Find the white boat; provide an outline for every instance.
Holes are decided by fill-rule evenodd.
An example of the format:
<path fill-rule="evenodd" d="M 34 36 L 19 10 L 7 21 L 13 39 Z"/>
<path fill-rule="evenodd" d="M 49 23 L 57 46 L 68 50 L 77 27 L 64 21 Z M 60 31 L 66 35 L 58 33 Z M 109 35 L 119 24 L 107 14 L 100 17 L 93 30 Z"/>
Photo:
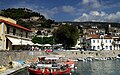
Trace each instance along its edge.
<path fill-rule="evenodd" d="M 94 60 L 98 61 L 102 59 L 100 58 L 94 58 Z"/>
<path fill-rule="evenodd" d="M 101 60 L 109 60 L 106 58 L 101 58 L 103 57 L 99 58 L 95 58 L 93 59 L 98 61 Z"/>
<path fill-rule="evenodd" d="M 93 56 L 90 56 L 85 59 L 88 61 L 93 61 Z"/>
<path fill-rule="evenodd" d="M 116 58 L 119 59 L 120 59 L 120 54 L 118 54 Z"/>
<path fill-rule="evenodd" d="M 87 61 L 83 58 L 79 58 L 76 60 L 81 61 Z"/>

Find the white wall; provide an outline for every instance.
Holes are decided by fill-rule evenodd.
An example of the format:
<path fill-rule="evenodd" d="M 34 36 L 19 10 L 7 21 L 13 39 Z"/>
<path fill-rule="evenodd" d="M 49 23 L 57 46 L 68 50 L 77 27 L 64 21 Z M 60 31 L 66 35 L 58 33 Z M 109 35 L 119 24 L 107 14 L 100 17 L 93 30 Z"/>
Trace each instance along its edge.
<path fill-rule="evenodd" d="M 101 45 L 101 42 L 103 42 L 103 47 L 104 49 L 103 50 L 111 50 L 112 49 L 113 50 L 112 42 L 113 42 L 113 39 L 90 39 L 90 45 L 91 45 L 91 49 L 93 49 L 93 46 L 95 50 L 102 50 L 102 45 Z M 95 47 L 94 47 L 95 46 Z M 110 47 L 111 46 L 111 47 Z"/>

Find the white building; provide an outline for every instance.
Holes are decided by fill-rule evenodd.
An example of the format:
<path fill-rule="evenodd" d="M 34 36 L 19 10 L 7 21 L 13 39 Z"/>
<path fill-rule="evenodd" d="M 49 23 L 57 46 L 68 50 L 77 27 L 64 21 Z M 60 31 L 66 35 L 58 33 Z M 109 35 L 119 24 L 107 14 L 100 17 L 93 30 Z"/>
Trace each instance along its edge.
<path fill-rule="evenodd" d="M 112 38 L 106 35 L 100 35 L 93 34 L 89 35 L 86 39 L 87 39 L 86 42 L 86 49 L 89 50 L 113 50 L 114 48 L 113 47 L 113 43 L 112 45 L 113 39 Z"/>
<path fill-rule="evenodd" d="M 119 36 L 116 36 L 112 37 L 114 41 L 113 42 L 114 50 L 120 50 L 120 37 Z"/>

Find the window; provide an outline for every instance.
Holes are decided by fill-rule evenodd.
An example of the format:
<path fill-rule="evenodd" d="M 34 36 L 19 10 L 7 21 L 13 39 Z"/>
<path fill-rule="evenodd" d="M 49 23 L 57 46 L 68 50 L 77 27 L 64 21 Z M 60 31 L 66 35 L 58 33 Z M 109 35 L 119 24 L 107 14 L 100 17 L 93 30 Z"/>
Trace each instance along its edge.
<path fill-rule="evenodd" d="M 99 43 L 99 40 L 97 40 L 97 43 Z"/>
<path fill-rule="evenodd" d="M 93 40 L 93 43 L 95 43 L 95 40 Z"/>
<path fill-rule="evenodd" d="M 112 50 L 112 46 L 110 46 L 110 50 Z"/>
<path fill-rule="evenodd" d="M 10 27 L 7 27 L 7 34 L 11 33 L 10 32 Z"/>
<path fill-rule="evenodd" d="M 106 49 L 108 49 L 108 46 L 106 46 Z"/>
<path fill-rule="evenodd" d="M 107 39 L 106 42 L 107 44 Z"/>
<path fill-rule="evenodd" d="M 93 46 L 93 50 L 95 50 L 95 46 Z"/>
<path fill-rule="evenodd" d="M 98 49 L 101 49 L 99 48 L 101 47 L 97 46 Z"/>
<path fill-rule="evenodd" d="M 17 34 L 16 33 L 16 29 L 13 29 L 13 35 Z"/>
<path fill-rule="evenodd" d="M 28 38 L 28 32 L 26 32 L 26 38 Z"/>
<path fill-rule="evenodd" d="M 111 39 L 110 42 L 111 44 Z"/>

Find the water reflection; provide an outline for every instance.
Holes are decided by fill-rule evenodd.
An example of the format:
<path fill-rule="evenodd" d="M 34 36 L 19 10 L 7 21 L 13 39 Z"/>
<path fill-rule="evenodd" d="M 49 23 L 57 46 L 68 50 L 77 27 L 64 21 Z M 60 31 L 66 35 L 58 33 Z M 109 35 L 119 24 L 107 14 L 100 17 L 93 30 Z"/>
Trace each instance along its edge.
<path fill-rule="evenodd" d="M 120 70 L 119 72 L 120 68 L 120 60 L 114 60 L 110 61 L 101 61 L 87 62 L 79 62 L 78 64 L 78 68 L 77 73 L 78 71 L 79 75 L 120 75 Z"/>
<path fill-rule="evenodd" d="M 120 75 L 120 60 L 112 60 L 108 61 L 109 60 L 105 61 L 100 61 L 86 62 L 80 62 L 76 63 L 79 65 L 77 65 L 78 69 L 77 69 L 76 73 L 72 74 L 73 75 Z M 27 69 L 24 70 L 18 73 L 14 74 L 11 75 L 28 75 Z"/>

